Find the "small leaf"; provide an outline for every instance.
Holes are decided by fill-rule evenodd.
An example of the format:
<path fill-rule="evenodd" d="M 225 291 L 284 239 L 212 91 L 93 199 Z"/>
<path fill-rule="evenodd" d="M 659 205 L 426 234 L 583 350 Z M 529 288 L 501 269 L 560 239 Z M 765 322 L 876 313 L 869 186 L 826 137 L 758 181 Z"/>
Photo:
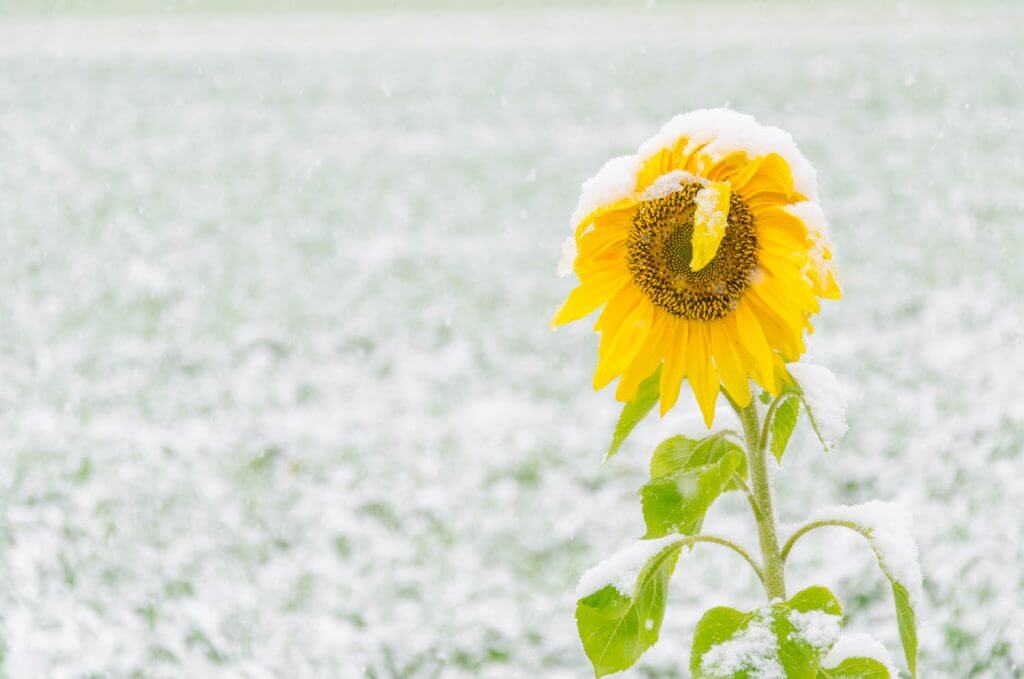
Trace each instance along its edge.
<path fill-rule="evenodd" d="M 692 535 L 700 531 L 705 514 L 720 494 L 726 490 L 732 476 L 745 460 L 742 454 L 734 450 L 727 450 L 720 460 L 668 476 L 659 477 L 644 485 L 640 490 L 644 517 L 647 528 L 646 538 L 660 537 L 672 533 Z"/>
<path fill-rule="evenodd" d="M 859 657 L 852 657 L 844 660 L 835 667 L 819 669 L 818 679 L 895 679 L 884 664 L 873 658 Z"/>
<path fill-rule="evenodd" d="M 799 399 L 795 396 L 783 394 L 775 409 L 771 425 L 771 451 L 779 464 L 798 419 L 800 404 Z"/>
<path fill-rule="evenodd" d="M 650 477 L 654 479 L 673 475 L 719 461 L 732 451 L 738 452 L 741 458 L 741 463 L 737 473 L 742 477 L 746 477 L 746 460 L 743 448 L 726 438 L 723 433 L 716 433 L 699 440 L 677 435 L 663 441 L 655 448 L 650 461 Z"/>
<path fill-rule="evenodd" d="M 631 598 L 626 596 L 611 584 L 579 600 L 576 612 L 578 631 L 586 654 L 591 661 L 597 678 L 630 668 L 658 639 L 663 618 L 668 585 L 683 543 L 679 541 L 671 543 L 648 560 L 638 575 Z"/>
<path fill-rule="evenodd" d="M 615 427 L 611 444 L 605 459 L 605 463 L 618 452 L 625 440 L 639 422 L 643 420 L 658 402 L 660 395 L 660 378 L 661 368 L 659 367 L 653 374 L 642 382 L 638 388 L 636 398 L 624 406 Z"/>
<path fill-rule="evenodd" d="M 821 661 L 838 636 L 842 613 L 840 604 L 834 595 L 823 587 L 812 587 L 798 593 L 787 602 L 774 604 L 747 614 L 728 608 L 716 608 L 707 612 L 697 625 L 691 656 L 691 672 L 695 678 L 720 679 L 745 679 L 756 674 L 784 676 L 788 679 L 816 679 Z"/>

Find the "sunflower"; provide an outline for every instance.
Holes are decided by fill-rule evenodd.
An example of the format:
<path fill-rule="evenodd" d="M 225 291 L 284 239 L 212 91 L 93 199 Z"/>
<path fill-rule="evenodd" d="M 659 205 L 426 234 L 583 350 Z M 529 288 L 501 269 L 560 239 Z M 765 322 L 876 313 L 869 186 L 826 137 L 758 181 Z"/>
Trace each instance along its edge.
<path fill-rule="evenodd" d="M 752 399 L 751 381 L 775 395 L 789 378 L 784 364 L 797 360 L 805 350 L 804 332 L 814 332 L 810 320 L 819 309 L 818 298 L 840 298 L 825 219 L 817 202 L 816 174 L 788 133 L 728 109 L 695 111 L 675 117 L 633 155 L 613 159 L 584 184 L 559 273 L 575 272 L 580 282 L 551 320 L 554 326 L 578 320 L 603 307 L 593 329 L 601 334 L 593 388 L 600 390 L 619 377 L 615 396 L 624 403 L 635 399 L 639 385 L 660 368 L 659 389 L 662 416 L 677 402 L 683 380 L 688 381 L 709 428 L 720 388 L 741 407 Z"/>

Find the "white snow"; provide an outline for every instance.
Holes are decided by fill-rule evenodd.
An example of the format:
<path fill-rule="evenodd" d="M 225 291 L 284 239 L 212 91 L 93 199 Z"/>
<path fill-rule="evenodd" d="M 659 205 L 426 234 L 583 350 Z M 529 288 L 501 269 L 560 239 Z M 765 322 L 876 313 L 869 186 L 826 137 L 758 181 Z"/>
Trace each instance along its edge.
<path fill-rule="evenodd" d="M 874 500 L 860 505 L 841 505 L 822 508 L 811 515 L 810 521 L 833 520 L 851 522 L 867 530 L 873 547 L 883 568 L 898 582 L 907 589 L 913 607 L 917 610 L 923 598 L 922 587 L 922 576 L 918 558 L 918 550 L 913 534 L 913 517 L 902 505 Z"/>
<path fill-rule="evenodd" d="M 848 425 L 846 416 L 847 400 L 842 386 L 834 374 L 825 367 L 805 362 L 789 363 L 787 368 L 800 387 L 815 428 L 826 449 L 831 449 L 840 441 L 847 431 Z"/>
<path fill-rule="evenodd" d="M 772 609 L 766 609 L 757 613 L 745 629 L 731 639 L 711 647 L 701 658 L 701 669 L 707 677 L 728 678 L 739 672 L 746 670 L 750 679 L 784 679 L 784 671 L 778 656 L 778 641 L 771 627 Z"/>
<path fill-rule="evenodd" d="M 818 651 L 822 651 L 832 646 L 839 637 L 842 623 L 842 617 L 829 614 L 823 611 L 812 610 L 807 612 L 793 611 L 788 614 L 788 618 L 796 628 L 795 636 L 805 641 Z"/>
<path fill-rule="evenodd" d="M 881 643 L 869 635 L 861 633 L 846 633 L 840 637 L 822 662 L 822 666 L 826 668 L 833 668 L 850 658 L 861 657 L 875 659 L 886 667 L 892 679 L 897 679 L 898 675 L 891 654 Z"/>
<path fill-rule="evenodd" d="M 817 180 L 814 168 L 798 149 L 791 135 L 780 128 L 762 125 L 754 117 L 726 108 L 698 110 L 678 115 L 664 125 L 660 131 L 640 146 L 637 156 L 642 161 L 664 148 L 670 147 L 682 136 L 689 140 L 687 151 L 706 143 L 703 150 L 715 160 L 733 151 L 746 150 L 752 158 L 777 152 L 790 166 L 796 190 L 813 200 L 817 199 Z"/>
<path fill-rule="evenodd" d="M 636 180 L 641 164 L 635 155 L 624 155 L 608 160 L 596 174 L 583 182 L 577 206 L 570 221 L 570 230 L 574 231 L 582 219 L 599 207 L 633 194 L 636 187 Z"/>
<path fill-rule="evenodd" d="M 597 564 L 582 575 L 577 586 L 576 593 L 577 599 L 582 599 L 610 585 L 625 597 L 632 597 L 639 574 L 648 561 L 663 550 L 684 540 L 685 536 L 676 534 L 648 540 L 639 540 Z"/>
<path fill-rule="evenodd" d="M 784 458 L 778 513 L 800 518 L 819 506 L 895 497 L 913 512 L 928 591 L 918 633 L 927 677 L 968 677 L 982 658 L 991 677 L 1011 677 L 1024 663 L 1024 597 L 1022 333 L 1024 170 L 1020 140 L 1024 130 L 1019 11 L 1014 3 L 908 2 L 914 20 L 902 21 L 883 3 L 832 3 L 807 26 L 811 3 L 662 3 L 653 11 L 624 12 L 607 3 L 581 11 L 529 4 L 516 13 L 451 2 L 447 10 L 215 16 L 176 9 L 110 21 L 64 13 L 87 3 L 15 3 L 48 7 L 44 17 L 0 20 L 0 166 L 3 311 L 0 315 L 0 634 L 8 677 L 158 676 L 339 677 L 411 673 L 458 679 L 581 678 L 589 671 L 571 616 L 578 575 L 643 530 L 636 496 L 652 449 L 695 404 L 690 397 L 663 419 L 652 413 L 611 467 L 599 467 L 621 404 L 589 389 L 598 341 L 583 323 L 552 337 L 545 323 L 569 287 L 551 275 L 582 176 L 643 140 L 679 107 L 729 101 L 791 131 L 815 163 L 849 290 L 817 316 L 808 349 L 848 387 L 850 428 L 840 454 Z M 687 556 L 674 579 L 661 639 L 626 676 L 676 676 L 700 614 L 711 606 L 749 601 L 754 581 L 736 555 L 708 545 Z M 798 547 L 792 564 L 858 604 L 856 619 L 900 659 L 892 598 L 856 537 L 835 528 Z M 718 499 L 706 529 L 757 546 L 747 507 L 740 493 Z M 772 96 L 758 90 L 758 67 L 771 43 Z M 916 100 L 907 97 L 899 64 L 917 73 Z M 730 30 L 678 32 L 681 20 Z M 715 68 L 680 68 L 712 53 Z M 163 277 L 128 271 L 139 260 Z"/>

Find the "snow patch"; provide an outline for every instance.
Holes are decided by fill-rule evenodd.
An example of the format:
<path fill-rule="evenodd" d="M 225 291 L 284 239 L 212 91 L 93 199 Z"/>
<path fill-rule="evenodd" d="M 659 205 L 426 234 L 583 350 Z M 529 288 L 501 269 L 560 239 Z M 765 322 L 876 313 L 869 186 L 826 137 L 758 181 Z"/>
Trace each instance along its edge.
<path fill-rule="evenodd" d="M 812 610 L 807 612 L 791 611 L 787 617 L 796 629 L 795 638 L 805 641 L 820 653 L 835 644 L 840 634 L 842 618 L 822 611 Z"/>
<path fill-rule="evenodd" d="M 894 579 L 906 588 L 915 611 L 923 598 L 922 579 L 916 542 L 913 536 L 913 516 L 899 504 L 874 500 L 860 505 L 842 505 L 823 508 L 811 515 L 811 521 L 833 520 L 853 523 L 865 529 L 869 534 L 871 542 L 883 569 Z"/>
<path fill-rule="evenodd" d="M 711 647 L 701 658 L 701 671 L 708 677 L 730 677 L 745 670 L 749 679 L 784 679 L 785 675 L 778 654 L 777 638 L 771 628 L 771 610 L 758 612 L 746 628 L 729 640 Z"/>
<path fill-rule="evenodd" d="M 834 374 L 828 368 L 808 363 L 800 362 L 788 364 L 787 369 L 797 382 L 802 392 L 815 428 L 827 450 L 835 446 L 845 434 L 848 428 L 846 416 L 847 403 L 843 388 Z"/>
<path fill-rule="evenodd" d="M 648 561 L 663 550 L 684 540 L 686 536 L 676 534 L 649 540 L 638 540 L 630 546 L 617 552 L 610 557 L 598 563 L 582 575 L 577 586 L 576 593 L 577 599 L 582 599 L 593 594 L 610 585 L 625 597 L 632 598 L 638 576 Z"/>
<path fill-rule="evenodd" d="M 866 634 L 845 634 L 838 640 L 829 653 L 822 661 L 822 666 L 826 668 L 832 668 L 836 667 L 849 658 L 862 657 L 874 659 L 886 667 L 891 677 L 895 679 L 898 675 L 891 655 L 881 643 Z"/>

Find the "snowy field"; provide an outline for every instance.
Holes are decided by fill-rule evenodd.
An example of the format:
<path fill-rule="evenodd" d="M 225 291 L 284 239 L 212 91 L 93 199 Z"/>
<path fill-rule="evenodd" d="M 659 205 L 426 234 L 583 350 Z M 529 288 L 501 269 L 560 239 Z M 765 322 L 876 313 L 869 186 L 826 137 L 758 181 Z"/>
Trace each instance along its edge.
<path fill-rule="evenodd" d="M 820 315 L 809 355 L 842 377 L 851 400 L 849 436 L 827 456 L 803 429 L 777 482 L 783 521 L 797 521 L 822 504 L 899 500 L 915 515 L 927 597 L 921 629 L 924 677 L 1024 677 L 1024 266 L 1024 9 L 1011 4 L 817 5 L 779 5 L 498 9 L 255 15 L 17 16 L 0 20 L 0 673 L 8 677 L 393 677 L 582 678 L 591 676 L 573 621 L 575 583 L 581 572 L 643 532 L 637 498 L 650 446 L 684 422 L 686 408 L 644 424 L 612 463 L 599 467 L 616 412 L 611 394 L 589 390 L 597 340 L 584 323 L 552 334 L 547 322 L 571 283 L 553 276 L 580 182 L 611 156 L 631 152 L 675 112 L 726 104 L 790 130 L 819 171 L 822 202 L 831 219 L 847 296 Z M 731 554 L 699 549 L 680 561 L 660 643 L 627 675 L 650 678 L 685 677 L 693 624 L 708 605 L 756 606 L 759 589 Z M 899 656 L 890 592 L 858 536 L 821 531 L 797 548 L 790 587 L 824 583 L 844 600 L 853 630 L 875 633 Z M 746 505 L 731 495 L 714 508 L 707 524 L 754 546 Z"/>

